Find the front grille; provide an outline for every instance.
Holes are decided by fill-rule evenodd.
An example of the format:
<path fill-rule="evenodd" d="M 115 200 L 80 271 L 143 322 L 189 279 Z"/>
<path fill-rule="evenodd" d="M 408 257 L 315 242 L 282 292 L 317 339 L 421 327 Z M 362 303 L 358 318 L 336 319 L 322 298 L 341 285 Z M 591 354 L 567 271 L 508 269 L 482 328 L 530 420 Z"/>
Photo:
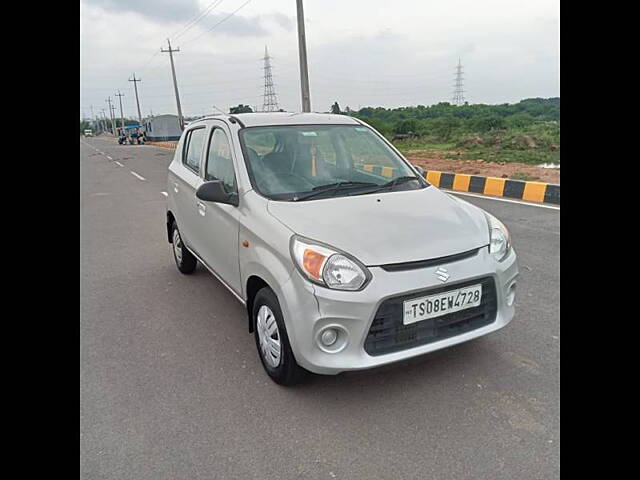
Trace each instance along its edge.
<path fill-rule="evenodd" d="M 471 258 L 477 254 L 480 248 L 476 248 L 471 250 L 457 254 L 425 260 L 407 262 L 382 265 L 379 267 L 389 272 L 402 271 L 424 268 L 436 265 L 441 265 L 447 263 L 451 263 L 465 259 Z"/>
<path fill-rule="evenodd" d="M 458 335 L 489 325 L 495 320 L 497 311 L 497 303 L 495 282 L 492 276 L 460 283 L 443 286 L 385 300 L 380 306 L 377 311 L 365 341 L 364 349 L 370 355 L 374 356 L 391 353 L 431 343 Z M 473 285 L 482 284 L 482 294 L 480 306 L 467 309 L 407 325 L 403 325 L 403 302 L 411 299 L 444 292 Z"/>

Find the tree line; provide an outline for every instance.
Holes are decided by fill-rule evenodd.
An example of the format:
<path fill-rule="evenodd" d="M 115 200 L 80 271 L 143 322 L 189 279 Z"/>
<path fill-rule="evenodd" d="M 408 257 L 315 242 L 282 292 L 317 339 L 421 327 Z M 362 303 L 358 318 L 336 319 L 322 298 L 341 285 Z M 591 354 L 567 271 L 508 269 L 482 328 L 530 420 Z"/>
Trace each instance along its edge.
<path fill-rule="evenodd" d="M 482 104 L 466 104 L 458 106 L 443 102 L 430 106 L 422 105 L 396 108 L 372 107 L 365 107 L 358 110 L 349 112 L 350 115 L 361 119 L 385 135 L 412 133 L 419 136 L 427 135 L 446 142 L 465 134 L 485 134 L 492 131 L 522 129 L 538 124 L 544 124 L 559 131 L 560 115 L 560 97 L 553 98 L 536 98 L 524 99 L 517 103 L 492 105 Z M 331 108 L 332 113 L 343 113 L 336 102 Z"/>
<path fill-rule="evenodd" d="M 484 135 L 497 132 L 518 131 L 542 131 L 559 140 L 560 118 L 560 97 L 551 98 L 529 98 L 513 104 L 466 104 L 459 106 L 444 102 L 429 106 L 420 105 L 394 108 L 375 107 L 367 106 L 356 111 L 347 106 L 344 112 L 336 101 L 330 108 L 330 113 L 350 115 L 363 120 L 386 136 L 397 134 L 411 134 L 422 137 L 428 137 L 435 141 L 454 141 L 469 135 Z M 250 106 L 241 104 L 229 109 L 231 114 L 251 112 Z M 86 129 L 95 127 L 94 123 L 84 120 L 80 124 L 80 132 Z M 135 119 L 125 119 L 125 125 L 133 125 L 139 122 Z"/>

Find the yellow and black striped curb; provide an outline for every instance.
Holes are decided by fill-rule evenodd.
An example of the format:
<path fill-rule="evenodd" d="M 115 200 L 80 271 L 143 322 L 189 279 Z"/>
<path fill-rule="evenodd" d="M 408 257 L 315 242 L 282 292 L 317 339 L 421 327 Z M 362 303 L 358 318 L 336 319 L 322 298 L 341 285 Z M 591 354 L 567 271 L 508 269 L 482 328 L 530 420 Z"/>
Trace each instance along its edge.
<path fill-rule="evenodd" d="M 531 202 L 560 204 L 560 185 L 541 182 L 517 180 L 493 177 L 487 177 L 467 174 L 449 173 L 437 171 L 427 171 L 425 177 L 428 182 L 440 188 L 451 189 L 456 191 L 471 192 L 487 195 L 518 199 Z"/>
<path fill-rule="evenodd" d="M 440 188 L 473 193 L 524 200 L 530 202 L 560 204 L 560 185 L 541 182 L 517 180 L 493 177 L 489 177 L 466 174 L 441 172 L 442 171 L 426 171 L 425 176 L 428 182 Z M 393 177 L 395 168 L 364 164 L 359 166 L 362 170 L 387 177 Z"/>

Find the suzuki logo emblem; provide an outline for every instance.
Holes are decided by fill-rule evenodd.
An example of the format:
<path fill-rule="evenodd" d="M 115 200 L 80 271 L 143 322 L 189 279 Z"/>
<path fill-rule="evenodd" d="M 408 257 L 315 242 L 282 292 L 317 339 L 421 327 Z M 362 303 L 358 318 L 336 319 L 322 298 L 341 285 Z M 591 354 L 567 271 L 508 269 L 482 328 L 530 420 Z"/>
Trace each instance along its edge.
<path fill-rule="evenodd" d="M 435 272 L 435 274 L 440 281 L 445 282 L 449 279 L 450 275 L 446 269 L 441 267 L 439 267 Z"/>

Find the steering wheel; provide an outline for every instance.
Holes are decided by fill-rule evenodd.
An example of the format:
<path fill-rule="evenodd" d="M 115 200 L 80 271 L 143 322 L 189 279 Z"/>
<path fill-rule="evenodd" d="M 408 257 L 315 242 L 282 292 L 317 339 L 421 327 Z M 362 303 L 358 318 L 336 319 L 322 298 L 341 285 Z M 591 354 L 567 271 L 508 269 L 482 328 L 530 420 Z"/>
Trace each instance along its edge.
<path fill-rule="evenodd" d="M 297 174 L 290 172 L 274 172 L 270 171 L 265 173 L 266 177 L 262 179 L 257 183 L 257 187 L 261 190 L 263 185 L 270 183 L 271 178 L 275 179 L 280 178 L 294 178 L 299 180 L 309 187 L 309 190 L 316 186 L 307 179 Z"/>

